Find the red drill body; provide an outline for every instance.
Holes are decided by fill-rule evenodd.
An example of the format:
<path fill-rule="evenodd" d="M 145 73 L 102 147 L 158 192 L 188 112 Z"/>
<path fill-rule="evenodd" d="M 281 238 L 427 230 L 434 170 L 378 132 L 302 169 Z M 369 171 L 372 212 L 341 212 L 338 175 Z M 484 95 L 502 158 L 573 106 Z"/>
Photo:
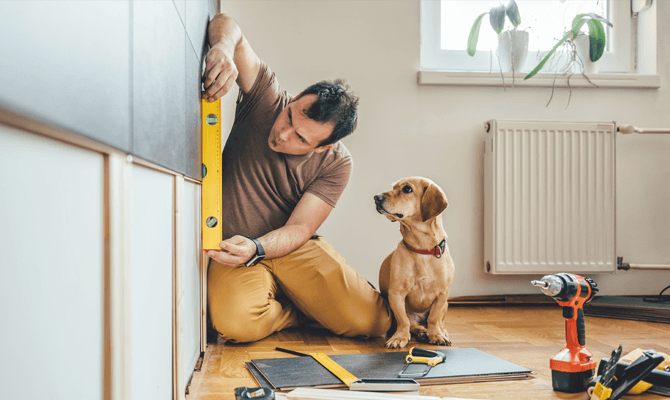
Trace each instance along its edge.
<path fill-rule="evenodd" d="M 556 300 L 562 308 L 565 320 L 566 340 L 566 346 L 550 359 L 550 367 L 552 371 L 552 382 L 555 390 L 570 392 L 584 391 L 593 376 L 597 363 L 592 354 L 585 346 L 585 328 L 583 307 L 586 302 L 590 301 L 598 290 L 597 286 L 593 280 L 576 275 L 563 273 L 544 276 L 540 281 L 532 281 L 533 285 L 541 287 L 542 291 Z"/>

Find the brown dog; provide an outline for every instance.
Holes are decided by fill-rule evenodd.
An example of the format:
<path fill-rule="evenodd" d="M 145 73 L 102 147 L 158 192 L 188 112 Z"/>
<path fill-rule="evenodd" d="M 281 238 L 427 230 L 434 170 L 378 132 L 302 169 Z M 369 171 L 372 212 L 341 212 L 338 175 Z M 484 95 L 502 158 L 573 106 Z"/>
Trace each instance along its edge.
<path fill-rule="evenodd" d="M 410 341 L 410 331 L 420 340 L 439 345 L 452 345 L 444 326 L 448 304 L 447 300 L 450 286 L 454 275 L 454 264 L 446 244 L 446 234 L 443 228 L 441 214 L 448 205 L 445 193 L 431 180 L 419 177 L 404 178 L 394 184 L 392 190 L 374 196 L 377 211 L 393 222 L 399 221 L 402 238 L 397 247 L 384 261 L 380 269 L 379 282 L 382 295 L 387 298 L 397 323 L 397 331 L 386 343 L 386 348 L 402 348 Z M 421 324 L 426 316 L 420 313 L 427 313 L 427 328 Z"/>

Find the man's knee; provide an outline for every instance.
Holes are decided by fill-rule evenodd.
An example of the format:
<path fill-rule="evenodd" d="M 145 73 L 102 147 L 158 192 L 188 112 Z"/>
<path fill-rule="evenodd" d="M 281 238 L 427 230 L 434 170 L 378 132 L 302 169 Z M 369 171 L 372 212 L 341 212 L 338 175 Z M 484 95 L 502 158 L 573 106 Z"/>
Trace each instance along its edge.
<path fill-rule="evenodd" d="M 260 328 L 258 321 L 258 313 L 254 313 L 249 309 L 245 309 L 238 307 L 215 307 L 210 307 L 210 314 L 213 327 L 225 340 L 239 343 L 256 341 L 262 339 L 269 334 Z"/>
<path fill-rule="evenodd" d="M 348 337 L 359 337 L 370 338 L 383 336 L 390 329 L 391 323 L 391 317 L 385 312 L 381 312 L 373 315 L 350 315 L 347 321 L 342 321 L 342 325 L 336 329 L 340 331 L 335 333 Z"/>

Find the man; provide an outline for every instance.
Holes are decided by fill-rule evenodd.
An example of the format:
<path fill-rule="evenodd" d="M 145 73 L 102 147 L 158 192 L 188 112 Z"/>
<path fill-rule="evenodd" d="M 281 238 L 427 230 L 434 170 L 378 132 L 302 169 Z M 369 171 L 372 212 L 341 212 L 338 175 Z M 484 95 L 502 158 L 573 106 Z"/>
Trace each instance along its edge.
<path fill-rule="evenodd" d="M 352 166 L 351 155 L 340 140 L 356 128 L 358 99 L 342 81 L 316 83 L 294 98 L 281 90 L 275 76 L 253 51 L 236 22 L 225 14 L 218 14 L 211 21 L 208 30 L 210 49 L 206 62 L 203 98 L 213 101 L 226 94 L 236 81 L 240 89 L 234 123 L 223 153 L 223 240 L 220 244 L 221 250 L 206 253 L 212 260 L 208 274 L 208 296 L 210 316 L 214 327 L 224 339 L 237 342 L 256 341 L 287 327 L 296 327 L 314 321 L 339 335 L 370 337 L 383 335 L 391 325 L 390 310 L 378 292 L 344 261 L 323 238 L 313 235 L 332 210 L 348 182 Z"/>

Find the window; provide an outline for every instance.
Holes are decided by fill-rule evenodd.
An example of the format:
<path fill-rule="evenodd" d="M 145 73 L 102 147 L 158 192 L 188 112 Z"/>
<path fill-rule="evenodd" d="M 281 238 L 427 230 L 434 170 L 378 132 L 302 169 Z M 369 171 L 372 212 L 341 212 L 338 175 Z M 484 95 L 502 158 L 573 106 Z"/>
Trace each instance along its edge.
<path fill-rule="evenodd" d="M 498 62 L 495 52 L 497 45 L 497 36 L 490 25 L 488 15 L 483 17 L 476 54 L 471 58 L 466 52 L 468 36 L 477 16 L 500 4 L 506 4 L 508 0 L 421 0 L 421 66 L 423 70 L 473 71 L 499 71 Z M 522 22 L 518 28 L 530 32 L 529 53 L 522 72 L 530 72 L 541 60 L 543 55 L 550 50 L 570 27 L 573 18 L 576 14 L 593 12 L 606 18 L 614 24 L 613 28 L 606 26 L 607 44 L 604 55 L 599 61 L 599 72 L 632 72 L 631 51 L 631 17 L 630 2 L 625 0 L 516 0 Z M 555 57 L 553 61 L 545 65 L 541 72 L 553 72 L 561 70 L 565 64 Z M 505 29 L 509 28 L 511 23 L 506 19 Z M 565 52 L 562 59 L 566 59 Z"/>

